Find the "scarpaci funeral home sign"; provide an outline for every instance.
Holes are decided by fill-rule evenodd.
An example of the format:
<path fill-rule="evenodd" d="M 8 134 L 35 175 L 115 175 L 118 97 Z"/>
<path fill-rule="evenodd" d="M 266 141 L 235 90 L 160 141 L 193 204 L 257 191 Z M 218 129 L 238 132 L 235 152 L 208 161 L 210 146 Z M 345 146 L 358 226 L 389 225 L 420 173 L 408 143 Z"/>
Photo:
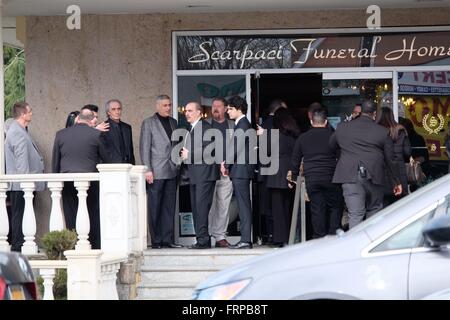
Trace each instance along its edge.
<path fill-rule="evenodd" d="M 397 66 L 434 65 L 450 65 L 450 32 L 419 32 L 411 33 L 323 35 L 299 35 L 249 36 L 245 35 L 231 36 L 177 36 L 177 70 L 250 69 L 299 68 L 367 67 Z"/>

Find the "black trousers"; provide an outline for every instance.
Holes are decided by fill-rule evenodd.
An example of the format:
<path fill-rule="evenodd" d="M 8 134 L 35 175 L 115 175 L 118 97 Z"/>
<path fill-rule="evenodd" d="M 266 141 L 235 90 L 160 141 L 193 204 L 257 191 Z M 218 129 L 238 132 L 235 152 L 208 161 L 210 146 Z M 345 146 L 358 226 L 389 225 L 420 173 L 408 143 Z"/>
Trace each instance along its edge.
<path fill-rule="evenodd" d="M 89 241 L 90 241 L 92 249 L 101 249 L 100 221 L 99 198 L 99 181 L 92 181 L 87 192 L 87 206 L 89 215 L 90 223 Z M 67 229 L 72 230 L 76 230 L 76 221 L 78 206 L 78 200 L 77 191 L 72 181 L 65 181 L 62 193 L 62 198 L 64 214 Z"/>
<path fill-rule="evenodd" d="M 235 196 L 238 204 L 239 212 L 240 223 L 241 241 L 251 243 L 252 241 L 251 233 L 252 221 L 252 213 L 250 195 L 250 179 L 243 179 L 233 178 L 232 183 Z"/>
<path fill-rule="evenodd" d="M 194 228 L 195 230 L 197 243 L 200 245 L 206 245 L 210 244 L 210 238 L 208 230 L 208 219 L 209 211 L 211 207 L 214 193 L 215 185 L 216 181 L 205 181 L 197 184 L 190 185 L 190 190 L 191 204 L 193 215 Z"/>
<path fill-rule="evenodd" d="M 173 243 L 174 241 L 174 223 L 176 204 L 176 178 L 171 179 L 166 179 L 156 180 L 151 184 L 147 184 L 147 190 L 148 222 L 152 244 Z"/>
<path fill-rule="evenodd" d="M 272 203 L 273 227 L 273 243 L 282 243 L 287 244 L 289 240 L 289 235 L 292 217 L 292 207 L 294 196 L 293 190 L 289 189 L 270 188 L 269 190 Z"/>
<path fill-rule="evenodd" d="M 319 238 L 329 234 L 335 234 L 337 229 L 341 228 L 341 222 L 343 207 L 343 200 L 342 191 L 339 185 L 334 184 L 330 182 L 309 182 L 306 179 L 306 187 L 308 195 L 310 199 L 311 218 L 313 233 L 313 238 Z"/>
<path fill-rule="evenodd" d="M 13 251 L 20 252 L 22 246 L 24 242 L 24 236 L 22 230 L 22 226 L 24 211 L 25 204 L 24 195 L 24 191 L 11 191 L 9 192 L 11 207 L 11 227 L 10 231 L 11 239 L 11 250 Z"/>

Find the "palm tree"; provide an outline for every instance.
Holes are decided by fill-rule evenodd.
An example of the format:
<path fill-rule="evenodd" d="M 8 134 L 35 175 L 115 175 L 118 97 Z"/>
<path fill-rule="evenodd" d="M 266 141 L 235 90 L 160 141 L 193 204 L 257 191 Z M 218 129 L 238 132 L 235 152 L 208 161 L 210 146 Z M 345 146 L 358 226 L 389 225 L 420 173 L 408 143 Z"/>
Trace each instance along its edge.
<path fill-rule="evenodd" d="M 5 94 L 4 98 L 5 108 L 5 119 L 6 119 L 12 116 L 12 106 L 18 101 L 24 101 L 25 97 L 25 64 L 24 49 L 7 46 L 4 46 L 4 78 Z"/>

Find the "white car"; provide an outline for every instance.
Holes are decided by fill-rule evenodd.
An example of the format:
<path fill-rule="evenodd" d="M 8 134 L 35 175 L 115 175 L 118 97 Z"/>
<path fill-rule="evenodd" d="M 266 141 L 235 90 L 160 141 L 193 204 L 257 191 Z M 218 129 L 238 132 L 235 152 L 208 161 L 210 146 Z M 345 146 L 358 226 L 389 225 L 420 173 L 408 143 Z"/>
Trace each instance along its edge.
<path fill-rule="evenodd" d="M 450 173 L 420 189 L 383 210 L 346 233 L 339 230 L 338 234 L 277 250 L 273 252 L 237 265 L 217 273 L 198 285 L 193 295 L 193 299 L 399 299 L 421 299 L 436 292 L 450 288 L 450 212 Z"/>

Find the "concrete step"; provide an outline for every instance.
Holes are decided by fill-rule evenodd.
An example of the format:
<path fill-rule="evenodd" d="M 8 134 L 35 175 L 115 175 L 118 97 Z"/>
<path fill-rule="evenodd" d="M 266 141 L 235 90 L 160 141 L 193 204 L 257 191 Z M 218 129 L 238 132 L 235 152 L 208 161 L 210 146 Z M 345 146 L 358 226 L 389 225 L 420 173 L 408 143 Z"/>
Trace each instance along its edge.
<path fill-rule="evenodd" d="M 146 281 L 139 284 L 137 289 L 138 291 L 138 299 L 141 300 L 190 300 L 197 284 L 192 282 L 190 283 L 185 282 L 181 283 L 173 282 L 150 282 Z"/>
<path fill-rule="evenodd" d="M 220 269 L 228 266 L 233 265 L 271 251 L 275 249 L 269 248 L 256 248 L 254 249 L 244 249 L 240 250 L 226 249 L 207 249 L 203 250 L 185 249 L 152 249 L 144 251 L 144 265 L 149 266 L 156 266 L 160 267 L 167 266 L 206 267 L 212 267 Z"/>
<path fill-rule="evenodd" d="M 220 271 L 220 268 L 212 267 L 198 267 L 176 266 L 166 266 L 162 267 L 152 266 L 143 266 L 141 269 L 141 276 L 143 281 L 156 282 L 165 282 L 188 283 L 199 283 L 204 280 L 209 276 L 216 272 Z"/>

